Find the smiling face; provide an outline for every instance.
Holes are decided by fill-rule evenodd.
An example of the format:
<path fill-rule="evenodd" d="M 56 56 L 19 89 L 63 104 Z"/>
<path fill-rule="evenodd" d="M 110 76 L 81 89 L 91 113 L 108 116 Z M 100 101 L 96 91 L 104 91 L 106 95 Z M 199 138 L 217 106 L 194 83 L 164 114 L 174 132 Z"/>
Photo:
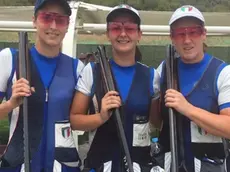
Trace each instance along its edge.
<path fill-rule="evenodd" d="M 108 23 L 107 24 L 107 35 L 108 39 L 111 43 L 114 51 L 115 51 L 118 53 L 122 53 L 135 52 L 135 49 L 138 42 L 141 38 L 142 33 L 141 32 L 138 25 L 135 20 L 134 16 L 132 14 L 128 13 L 120 13 L 120 15 L 118 15 L 112 19 L 113 20 Z"/>
<path fill-rule="evenodd" d="M 64 11 L 62 7 L 60 7 L 60 5 L 52 3 L 47 3 L 44 7 L 37 12 L 33 20 L 34 27 L 37 29 L 37 41 L 39 41 L 39 44 L 44 45 L 51 47 L 60 47 L 60 46 L 65 35 L 67 31 L 69 22 L 69 16 L 66 16 Z"/>
<path fill-rule="evenodd" d="M 186 63 L 196 63 L 202 60 L 202 59 L 204 55 L 203 48 L 203 44 L 206 38 L 206 31 L 202 23 L 198 19 L 191 17 L 185 17 L 178 20 L 174 23 L 171 26 L 171 38 L 172 42 L 180 56 L 182 60 Z"/>

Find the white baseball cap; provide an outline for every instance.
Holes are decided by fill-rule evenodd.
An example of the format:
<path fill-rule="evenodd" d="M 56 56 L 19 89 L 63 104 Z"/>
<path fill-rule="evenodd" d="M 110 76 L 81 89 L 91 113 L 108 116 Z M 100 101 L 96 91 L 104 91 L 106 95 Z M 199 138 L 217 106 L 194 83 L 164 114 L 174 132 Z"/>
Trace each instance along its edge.
<path fill-rule="evenodd" d="M 171 17 L 169 21 L 169 25 L 170 25 L 176 21 L 177 20 L 184 17 L 193 17 L 198 19 L 204 23 L 205 23 L 205 21 L 204 17 L 200 11 L 196 8 L 193 6 L 189 5 L 185 5 L 181 7 L 176 10 Z"/>
<path fill-rule="evenodd" d="M 140 16 L 138 11 L 132 7 L 126 4 L 122 4 L 117 6 L 116 6 L 113 8 L 112 9 L 108 14 L 106 18 L 106 21 L 107 23 L 110 22 L 114 14 L 118 12 L 127 12 L 133 15 L 134 15 L 134 16 L 136 19 L 139 26 L 141 22 Z"/>

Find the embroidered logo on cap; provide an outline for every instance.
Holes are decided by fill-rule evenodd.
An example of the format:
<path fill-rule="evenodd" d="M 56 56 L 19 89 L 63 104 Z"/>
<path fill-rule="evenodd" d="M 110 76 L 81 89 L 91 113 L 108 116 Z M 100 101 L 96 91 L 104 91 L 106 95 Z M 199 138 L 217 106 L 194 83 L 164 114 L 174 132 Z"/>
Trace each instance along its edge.
<path fill-rule="evenodd" d="M 192 11 L 193 9 L 193 7 L 191 6 L 183 6 L 182 8 L 181 6 L 181 11 L 186 12 Z"/>
<path fill-rule="evenodd" d="M 122 8 L 131 9 L 131 7 L 130 6 L 125 4 L 122 4 L 118 6 L 118 8 Z"/>

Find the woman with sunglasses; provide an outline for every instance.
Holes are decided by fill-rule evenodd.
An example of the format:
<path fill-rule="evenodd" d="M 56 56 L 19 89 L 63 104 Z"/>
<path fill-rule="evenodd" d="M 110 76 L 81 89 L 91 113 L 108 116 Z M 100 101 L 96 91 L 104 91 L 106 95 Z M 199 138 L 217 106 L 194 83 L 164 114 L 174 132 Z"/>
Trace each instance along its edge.
<path fill-rule="evenodd" d="M 16 79 L 18 73 L 17 66 L 17 50 L 10 48 L 6 48 L 0 52 L 0 90 L 1 102 L 5 96 L 7 101 L 0 104 L 0 117 L 3 118 L 9 113 L 10 125 L 10 138 L 6 150 L 1 158 L 1 172 L 20 172 L 24 171 L 23 158 L 24 147 L 23 142 L 23 125 L 22 112 L 20 107 L 23 97 L 28 97 L 28 113 L 29 135 L 29 147 L 31 162 L 31 170 L 34 172 L 73 172 L 80 171 L 79 167 L 80 161 L 73 140 L 69 123 L 70 105 L 75 91 L 75 87 L 79 73 L 84 66 L 83 63 L 60 52 L 62 41 L 67 31 L 69 23 L 69 17 L 71 13 L 70 7 L 66 0 L 36 0 L 33 22 L 34 26 L 37 30 L 35 44 L 29 51 L 30 55 L 30 64 L 31 80 L 30 84 L 26 79 Z"/>
<path fill-rule="evenodd" d="M 115 108 L 119 108 L 122 116 L 127 141 L 135 172 L 149 172 L 153 166 L 150 155 L 150 138 L 149 133 L 150 125 L 149 121 L 157 127 L 159 127 L 161 121 L 158 115 L 158 110 L 159 76 L 155 69 L 149 67 L 137 61 L 139 57 L 135 54 L 137 45 L 141 38 L 142 33 L 140 29 L 140 17 L 137 10 L 127 5 L 120 5 L 113 8 L 106 18 L 107 26 L 107 30 L 106 35 L 112 46 L 112 57 L 110 63 L 117 91 L 110 91 L 106 94 L 102 87 L 98 65 L 94 63 L 89 63 L 83 70 L 80 76 L 76 89 L 77 89 L 72 106 L 70 118 L 72 128 L 74 129 L 87 131 L 97 129 L 95 136 L 85 161 L 85 168 L 98 171 L 115 172 L 120 172 L 124 170 L 124 155 L 121 147 L 115 120 L 110 111 Z M 99 113 L 86 115 L 88 110 L 91 99 L 95 94 L 98 99 Z M 151 105 L 155 107 L 150 115 L 151 100 L 154 97 L 156 101 Z"/>
<path fill-rule="evenodd" d="M 172 42 L 179 56 L 178 61 L 178 72 L 179 90 L 170 89 L 166 90 L 166 82 L 165 63 L 161 64 L 158 69 L 162 79 L 161 88 L 164 99 L 162 102 L 163 127 L 160 138 L 160 142 L 166 152 L 170 151 L 169 131 L 168 107 L 175 109 L 179 119 L 181 119 L 181 125 L 177 125 L 179 149 L 178 147 L 179 166 L 183 165 L 189 172 L 225 172 L 227 149 L 225 142 L 225 138 L 230 138 L 230 66 L 221 60 L 210 55 L 204 51 L 204 44 L 206 37 L 205 20 L 201 12 L 197 8 L 187 5 L 179 8 L 174 12 L 169 22 L 171 34 L 170 35 Z M 165 162 L 165 170 L 169 171 L 170 163 Z M 167 153 L 165 159 L 169 158 L 170 153 Z"/>

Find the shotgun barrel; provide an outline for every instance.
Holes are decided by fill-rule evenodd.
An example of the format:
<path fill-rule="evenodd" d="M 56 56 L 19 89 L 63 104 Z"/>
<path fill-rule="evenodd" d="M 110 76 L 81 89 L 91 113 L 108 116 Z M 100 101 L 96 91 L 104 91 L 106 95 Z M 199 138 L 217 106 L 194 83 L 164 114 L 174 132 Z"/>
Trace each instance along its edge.
<path fill-rule="evenodd" d="M 169 119 L 170 137 L 171 156 L 172 161 L 171 162 L 171 172 L 178 172 L 178 157 L 177 138 L 176 121 L 176 117 L 172 108 L 169 108 Z M 174 60 L 175 56 L 174 55 L 175 51 L 173 46 L 172 45 L 168 45 L 167 47 L 166 62 L 166 67 L 167 85 L 167 89 L 175 89 L 174 87 L 175 85 L 173 77 L 174 69 L 175 65 L 174 64 Z"/>
<path fill-rule="evenodd" d="M 105 85 L 106 92 L 111 91 L 116 91 L 113 78 L 109 62 L 109 59 L 108 59 L 106 54 L 105 47 L 98 46 L 97 50 L 96 57 L 99 62 L 99 63 L 101 70 L 103 82 Z M 124 160 L 125 170 L 128 172 L 134 172 L 131 158 L 124 130 L 119 109 L 114 109 L 115 121 L 116 121 L 118 134 L 121 142 L 121 145 L 125 155 Z"/>
<path fill-rule="evenodd" d="M 27 32 L 19 32 L 19 55 L 18 59 L 19 67 L 19 76 L 20 78 L 24 78 L 28 80 L 30 83 L 29 70 L 29 62 L 28 43 L 28 39 Z M 23 99 L 22 109 L 23 113 L 23 128 L 24 146 L 24 158 L 25 172 L 30 172 L 30 162 L 29 143 L 28 124 L 28 99 L 29 98 L 25 97 Z"/>

